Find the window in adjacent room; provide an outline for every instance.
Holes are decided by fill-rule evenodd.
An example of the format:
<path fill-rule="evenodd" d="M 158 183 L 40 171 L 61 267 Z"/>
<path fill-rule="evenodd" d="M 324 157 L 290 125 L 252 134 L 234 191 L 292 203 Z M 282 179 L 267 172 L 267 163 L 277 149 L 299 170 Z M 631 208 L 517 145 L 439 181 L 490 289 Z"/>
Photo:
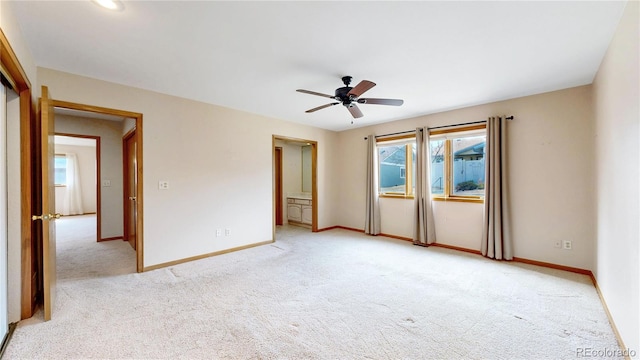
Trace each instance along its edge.
<path fill-rule="evenodd" d="M 415 154 L 416 150 L 415 135 L 411 135 L 390 139 L 379 139 L 377 143 L 379 168 L 379 194 L 382 196 L 397 197 L 412 197 L 415 189 Z"/>
<path fill-rule="evenodd" d="M 431 192 L 434 200 L 444 200 L 482 202 L 484 197 L 485 169 L 485 154 L 486 134 L 485 125 L 432 131 L 430 139 L 431 165 Z"/>
<path fill-rule="evenodd" d="M 55 176 L 55 186 L 66 186 L 66 176 L 67 160 L 65 154 L 56 154 L 54 160 L 55 171 L 54 169 Z"/>

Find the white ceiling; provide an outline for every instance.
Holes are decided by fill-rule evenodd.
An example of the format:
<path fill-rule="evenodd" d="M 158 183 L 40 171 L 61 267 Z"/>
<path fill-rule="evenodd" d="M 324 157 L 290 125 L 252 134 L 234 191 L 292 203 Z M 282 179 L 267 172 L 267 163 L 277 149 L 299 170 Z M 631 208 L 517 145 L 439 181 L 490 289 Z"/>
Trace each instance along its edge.
<path fill-rule="evenodd" d="M 124 12 L 105 11 L 88 1 L 20 1 L 11 3 L 38 66 L 59 70 L 333 130 L 347 129 L 591 83 L 614 33 L 626 3 L 613 1 L 521 2 L 397 2 L 367 1 L 297 2 L 124 1 Z M 337 105 L 308 115 L 305 110 L 331 102 L 325 98 L 295 92 L 300 88 L 329 94 L 342 85 L 340 78 L 345 75 L 354 76 L 352 87 L 364 78 L 379 84 L 362 96 L 405 99 L 404 106 L 359 105 L 365 117 L 353 121 L 347 109 Z"/>

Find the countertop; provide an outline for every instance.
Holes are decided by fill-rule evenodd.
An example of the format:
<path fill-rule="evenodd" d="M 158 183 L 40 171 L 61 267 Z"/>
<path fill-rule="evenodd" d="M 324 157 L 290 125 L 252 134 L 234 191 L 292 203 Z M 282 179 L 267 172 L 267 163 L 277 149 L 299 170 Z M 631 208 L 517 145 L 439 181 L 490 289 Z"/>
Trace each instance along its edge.
<path fill-rule="evenodd" d="M 312 197 L 310 193 L 289 193 L 288 195 L 287 193 L 287 198 L 302 199 L 308 200 L 312 200 Z"/>

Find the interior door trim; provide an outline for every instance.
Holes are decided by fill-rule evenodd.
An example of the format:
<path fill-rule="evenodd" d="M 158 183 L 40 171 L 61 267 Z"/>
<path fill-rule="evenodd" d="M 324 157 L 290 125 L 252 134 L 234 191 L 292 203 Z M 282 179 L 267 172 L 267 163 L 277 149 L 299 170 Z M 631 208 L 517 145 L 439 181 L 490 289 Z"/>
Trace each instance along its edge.
<path fill-rule="evenodd" d="M 0 69 L 6 77 L 12 81 L 15 86 L 15 91 L 19 94 L 20 116 L 20 145 L 21 153 L 20 157 L 21 169 L 21 261 L 21 319 L 31 318 L 35 310 L 37 291 L 32 287 L 34 276 L 42 276 L 32 271 L 34 245 L 35 237 L 34 231 L 35 227 L 31 219 L 33 211 L 34 198 L 32 172 L 33 172 L 32 125 L 35 120 L 35 104 L 32 100 L 31 91 L 31 84 L 23 68 L 2 29 L 0 29 Z"/>
<path fill-rule="evenodd" d="M 130 204 L 131 200 L 129 197 L 130 174 L 129 167 L 129 159 L 130 153 L 128 149 L 128 141 L 135 138 L 136 127 L 128 131 L 122 138 L 122 149 L 123 171 L 123 240 L 129 243 L 130 235 L 129 220 L 131 215 L 130 212 Z"/>
<path fill-rule="evenodd" d="M 275 164 L 274 162 L 275 180 L 275 225 L 283 225 L 283 207 L 282 190 L 283 192 L 282 183 L 282 165 L 283 157 L 282 153 L 283 151 L 282 147 L 275 146 Z"/>
<path fill-rule="evenodd" d="M 136 220 L 136 225 L 137 229 L 136 236 L 136 272 L 144 272 L 143 221 L 143 144 L 143 114 L 135 112 L 95 106 L 64 101 L 54 99 L 52 102 L 54 107 L 98 113 L 135 119 L 135 134 L 137 145 L 136 151 L 137 165 L 137 171 L 138 183 L 136 188 L 137 196 L 136 207 L 138 216 Z"/>

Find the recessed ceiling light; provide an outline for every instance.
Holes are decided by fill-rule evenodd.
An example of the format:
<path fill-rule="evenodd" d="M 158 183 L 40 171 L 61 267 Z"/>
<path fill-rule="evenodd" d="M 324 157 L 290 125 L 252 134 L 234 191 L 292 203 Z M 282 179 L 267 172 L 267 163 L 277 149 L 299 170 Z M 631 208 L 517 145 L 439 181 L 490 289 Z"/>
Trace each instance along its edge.
<path fill-rule="evenodd" d="M 94 3 L 102 7 L 107 9 L 112 10 L 120 11 L 124 9 L 124 5 L 121 1 L 117 0 L 92 0 Z"/>

